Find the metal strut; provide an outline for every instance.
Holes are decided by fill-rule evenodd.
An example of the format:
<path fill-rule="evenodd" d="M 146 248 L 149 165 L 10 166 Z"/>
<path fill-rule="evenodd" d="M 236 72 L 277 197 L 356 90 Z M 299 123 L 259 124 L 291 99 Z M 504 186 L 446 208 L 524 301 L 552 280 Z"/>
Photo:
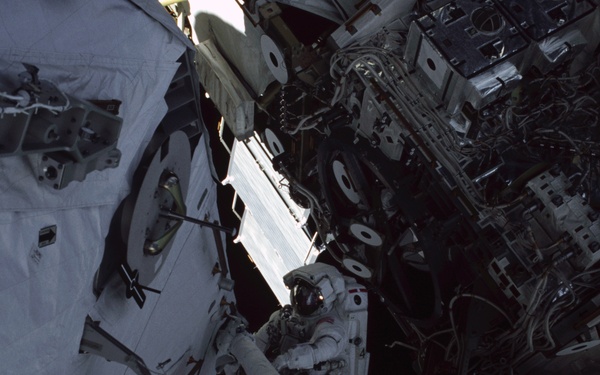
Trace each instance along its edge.
<path fill-rule="evenodd" d="M 185 221 L 193 223 L 202 226 L 204 226 L 227 233 L 232 236 L 236 236 L 237 232 L 237 228 L 231 228 L 212 223 L 207 221 L 201 220 L 180 214 L 171 210 L 162 207 L 160 215 L 161 216 L 171 219 Z"/>

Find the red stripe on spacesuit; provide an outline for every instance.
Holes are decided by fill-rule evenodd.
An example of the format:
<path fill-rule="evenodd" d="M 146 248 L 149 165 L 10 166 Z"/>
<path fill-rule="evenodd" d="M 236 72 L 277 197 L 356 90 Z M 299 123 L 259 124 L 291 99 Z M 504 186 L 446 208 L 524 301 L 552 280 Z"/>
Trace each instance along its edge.
<path fill-rule="evenodd" d="M 326 323 L 333 324 L 334 322 L 334 318 L 330 317 L 325 317 L 321 319 L 317 322 L 317 325 L 322 323 Z"/>

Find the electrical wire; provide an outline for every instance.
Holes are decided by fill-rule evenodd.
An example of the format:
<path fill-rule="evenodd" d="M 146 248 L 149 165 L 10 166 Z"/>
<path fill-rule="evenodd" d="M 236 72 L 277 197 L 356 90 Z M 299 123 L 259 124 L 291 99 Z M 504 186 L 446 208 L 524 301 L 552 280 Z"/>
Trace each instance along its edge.
<path fill-rule="evenodd" d="M 416 78 L 406 68 L 406 64 L 392 51 L 381 48 L 357 44 L 336 52 L 331 56 L 330 75 L 337 82 L 330 105 L 341 103 L 352 93 L 369 87 L 377 94 L 386 94 L 387 99 L 379 103 L 383 109 L 395 113 L 389 106 L 395 106 L 413 129 L 413 134 L 399 124 L 405 138 L 418 137 L 417 147 L 424 147 L 434 158 L 438 170 L 443 171 L 475 207 L 481 212 L 496 211 L 504 215 L 502 210 L 514 206 L 528 195 L 524 192 L 511 202 L 498 204 L 498 200 L 488 201 L 485 196 L 485 185 L 476 184 L 465 170 L 469 167 L 471 176 L 476 176 L 496 165 L 503 152 L 515 150 L 524 152 L 526 156 L 538 161 L 545 160 L 544 155 L 529 145 L 531 141 L 540 139 L 560 143 L 570 154 L 578 156 L 577 165 L 583 165 L 580 180 L 589 190 L 593 179 L 600 175 L 600 163 L 594 163 L 589 155 L 590 148 L 597 143 L 596 128 L 600 123 L 597 97 L 591 95 L 588 85 L 595 83 L 600 87 L 600 82 L 594 74 L 600 68 L 596 65 L 579 76 L 563 77 L 545 77 L 527 82 L 541 95 L 535 96 L 530 93 L 516 101 L 496 104 L 490 115 L 479 114 L 480 137 L 470 140 L 459 134 L 460 127 L 453 128 L 431 97 L 424 96 Z M 514 361 L 506 365 L 512 373 L 512 365 L 536 350 L 548 350 L 557 346 L 551 333 L 552 327 L 577 302 L 578 286 L 586 288 L 593 284 L 576 281 L 587 275 L 595 276 L 600 270 L 581 273 L 570 281 L 558 270 L 556 261 L 548 258 L 549 265 L 538 278 L 523 306 L 523 312 L 516 321 L 511 320 L 507 313 L 488 299 L 468 293 L 459 294 L 450 301 L 448 312 L 453 337 L 446 346 L 445 359 L 460 359 L 462 345 L 452 309 L 459 298 L 474 298 L 491 306 L 507 320 L 511 329 L 498 335 L 494 348 L 509 351 Z M 528 241 L 519 233 L 516 242 L 524 249 L 531 248 L 537 251 L 539 263 L 566 241 L 561 238 L 545 248 L 538 247 L 531 228 Z M 420 343 L 419 351 L 432 336 L 427 336 L 414 327 Z M 564 293 L 570 294 L 570 300 Z"/>
<path fill-rule="evenodd" d="M 485 146 L 489 150 L 510 147 L 519 142 L 516 130 L 522 131 L 524 135 L 523 142 L 527 141 L 529 132 L 542 130 L 555 132 L 568 142 L 581 155 L 581 148 L 577 140 L 565 130 L 551 128 L 571 121 L 575 113 L 584 111 L 586 103 L 590 109 L 585 111 L 594 125 L 599 122 L 597 112 L 594 108 L 596 100 L 589 95 L 581 95 L 574 84 L 580 80 L 580 76 L 564 77 L 545 77 L 533 80 L 530 85 L 537 85 L 543 94 L 536 99 L 539 104 L 534 110 L 525 102 L 519 107 L 513 104 L 506 107 L 503 117 L 504 129 L 502 133 L 482 141 L 474 142 L 467 148 L 457 146 L 460 142 L 457 134 L 448 123 L 448 119 L 440 117 L 440 112 L 428 103 L 421 93 L 421 87 L 414 82 L 405 66 L 393 52 L 382 48 L 357 44 L 336 52 L 331 56 L 330 75 L 339 81 L 333 97 L 332 104 L 341 100 L 351 86 L 351 72 L 359 79 L 364 87 L 372 86 L 374 81 L 380 86 L 380 90 L 389 94 L 394 104 L 400 108 L 403 114 L 412 125 L 428 146 L 428 150 L 435 155 L 436 160 L 476 207 L 483 209 L 494 207 L 486 202 L 479 189 L 464 172 L 466 166 L 473 164 L 473 157 L 479 157 Z M 515 109 L 526 110 L 527 114 L 516 114 Z"/>
<path fill-rule="evenodd" d="M 25 97 L 17 95 L 11 95 L 5 92 L 0 92 L 0 97 L 13 101 L 21 102 L 21 101 L 25 100 Z"/>
<path fill-rule="evenodd" d="M 301 131 L 312 129 L 319 125 L 320 115 L 326 112 L 332 108 L 325 107 L 318 110 L 311 115 L 306 116 L 300 120 L 297 126 L 293 130 L 289 131 L 289 134 L 293 135 Z M 315 121 L 315 123 L 311 125 L 305 126 L 305 123 L 309 121 Z"/>
<path fill-rule="evenodd" d="M 414 351 L 419 351 L 419 349 L 418 348 L 400 341 L 395 341 L 391 344 L 386 344 L 385 346 L 388 348 L 392 348 L 396 346 L 400 346 L 411 350 Z"/>
<path fill-rule="evenodd" d="M 53 105 L 36 102 L 27 106 L 20 108 L 18 104 L 14 106 L 10 107 L 6 107 L 0 106 L 0 117 L 6 114 L 11 115 L 23 114 L 27 114 L 32 110 L 35 114 L 40 109 L 44 109 L 49 111 L 54 114 L 65 111 L 70 108 L 70 101 L 67 95 L 65 95 L 62 91 L 58 90 L 64 99 L 65 104 L 60 106 Z M 0 93 L 0 97 L 10 100 L 19 102 L 25 100 L 25 97 L 21 96 L 10 95 L 6 93 Z"/>

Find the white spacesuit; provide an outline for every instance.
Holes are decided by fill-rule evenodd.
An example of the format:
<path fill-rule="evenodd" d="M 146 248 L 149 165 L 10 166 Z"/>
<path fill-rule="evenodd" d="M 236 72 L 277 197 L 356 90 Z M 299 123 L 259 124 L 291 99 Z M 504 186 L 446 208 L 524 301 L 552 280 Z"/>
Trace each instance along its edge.
<path fill-rule="evenodd" d="M 256 344 L 272 362 L 274 367 L 281 373 L 324 374 L 367 374 L 368 354 L 365 347 L 366 341 L 367 292 L 364 287 L 351 278 L 345 278 L 335 267 L 320 263 L 315 263 L 293 270 L 284 276 L 284 283 L 290 290 L 291 304 L 272 314 L 269 321 L 254 334 Z"/>

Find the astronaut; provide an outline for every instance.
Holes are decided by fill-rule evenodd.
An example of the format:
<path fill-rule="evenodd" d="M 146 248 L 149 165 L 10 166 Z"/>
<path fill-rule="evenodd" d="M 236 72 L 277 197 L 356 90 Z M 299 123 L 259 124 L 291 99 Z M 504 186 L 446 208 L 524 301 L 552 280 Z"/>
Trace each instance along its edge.
<path fill-rule="evenodd" d="M 353 279 L 344 277 L 335 267 L 320 263 L 316 263 L 301 267 L 286 274 L 283 279 L 285 284 L 290 290 L 291 305 L 287 305 L 272 314 L 269 321 L 254 334 L 256 344 L 280 373 L 309 374 L 365 374 L 368 361 L 368 354 L 365 349 L 366 341 L 366 290 Z M 361 320 L 353 313 L 359 311 Z M 355 368 L 360 361 L 360 370 Z M 349 289 L 354 295 L 350 296 Z"/>

